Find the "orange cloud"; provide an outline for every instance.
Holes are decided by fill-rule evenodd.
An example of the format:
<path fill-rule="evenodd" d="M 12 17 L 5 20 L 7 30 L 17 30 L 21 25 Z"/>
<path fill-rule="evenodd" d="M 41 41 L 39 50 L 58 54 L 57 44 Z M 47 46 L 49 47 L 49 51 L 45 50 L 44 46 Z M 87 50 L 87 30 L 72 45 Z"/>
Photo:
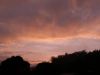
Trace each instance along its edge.
<path fill-rule="evenodd" d="M 1 52 L 11 52 L 11 55 L 18 54 L 22 50 L 27 51 L 32 49 L 33 54 L 37 54 L 37 55 L 38 59 L 40 56 L 39 55 L 40 53 L 43 58 L 43 59 L 51 57 L 53 55 L 55 55 L 66 52 L 67 51 L 58 51 L 64 49 L 69 49 L 68 53 L 69 52 L 73 52 L 73 49 L 77 50 L 78 49 L 83 49 L 85 48 L 90 50 L 91 49 L 99 48 L 99 42 L 98 42 L 100 38 L 100 0 L 56 0 L 8 0 L 0 0 L 0 48 L 1 54 L 7 54 Z M 28 58 L 32 56 L 30 55 L 25 55 L 29 52 L 25 52 L 27 53 L 21 54 L 21 55 Z M 43 56 L 43 55 L 45 55 L 48 57 Z M 5 57 L 7 56 L 2 56 Z M 36 59 L 37 59 L 37 58 L 33 58 Z"/>

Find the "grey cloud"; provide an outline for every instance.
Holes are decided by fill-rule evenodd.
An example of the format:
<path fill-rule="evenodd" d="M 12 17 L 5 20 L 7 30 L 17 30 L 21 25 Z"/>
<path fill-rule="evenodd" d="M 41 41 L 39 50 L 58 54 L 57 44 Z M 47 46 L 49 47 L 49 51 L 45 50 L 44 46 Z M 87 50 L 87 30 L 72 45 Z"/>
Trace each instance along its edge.
<path fill-rule="evenodd" d="M 86 29 L 91 27 L 91 22 L 96 21 L 96 19 L 98 19 L 100 15 L 99 16 L 100 9 L 99 11 L 100 5 L 99 6 L 100 1 L 98 0 L 78 0 L 8 0 L 0 0 L 0 22 L 5 24 L 0 24 L 0 39 L 10 39 L 12 36 L 15 40 L 15 38 L 22 36 L 20 37 L 26 36 L 29 34 L 33 36 L 34 38 L 35 36 L 37 37 L 46 35 L 51 37 L 55 36 L 54 37 L 58 36 L 56 37 L 63 36 L 61 37 L 68 36 L 69 36 L 81 34 L 80 31 L 81 30 L 86 31 L 88 30 Z"/>

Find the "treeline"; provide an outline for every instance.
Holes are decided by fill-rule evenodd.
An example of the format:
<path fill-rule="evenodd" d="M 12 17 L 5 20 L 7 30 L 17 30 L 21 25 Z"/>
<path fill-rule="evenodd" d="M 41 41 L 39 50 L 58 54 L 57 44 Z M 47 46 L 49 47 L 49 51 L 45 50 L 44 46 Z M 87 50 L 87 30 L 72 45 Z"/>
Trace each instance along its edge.
<path fill-rule="evenodd" d="M 4 61 L 0 63 L 0 75 L 100 75 L 100 50 L 96 50 L 92 52 L 89 52 L 83 51 L 77 52 L 70 54 L 65 53 L 64 55 L 60 55 L 57 57 L 53 57 L 51 58 L 51 62 L 44 62 L 40 63 L 34 68 L 35 67 L 31 68 L 29 63 L 27 61 L 23 60 L 23 58 L 19 56 L 14 56 L 10 58 L 9 58 Z"/>

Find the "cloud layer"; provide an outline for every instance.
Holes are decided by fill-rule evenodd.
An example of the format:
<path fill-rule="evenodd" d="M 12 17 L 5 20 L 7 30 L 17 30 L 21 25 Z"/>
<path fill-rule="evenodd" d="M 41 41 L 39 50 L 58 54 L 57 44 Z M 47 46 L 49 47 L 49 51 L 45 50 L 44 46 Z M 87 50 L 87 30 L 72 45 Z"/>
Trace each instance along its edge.
<path fill-rule="evenodd" d="M 29 54 L 26 49 L 28 49 L 32 48 L 33 55 L 34 54 L 36 54 L 38 58 L 39 52 L 42 56 L 44 52 L 44 58 L 52 56 L 53 55 L 65 52 L 67 51 L 62 51 L 60 52 L 56 50 L 59 49 L 63 49 L 61 48 L 67 49 L 65 48 L 71 49 L 67 52 L 74 52 L 70 50 L 77 49 L 91 49 L 98 48 L 99 43 L 98 42 L 100 38 L 100 4 L 100 0 L 8 0 L 0 0 L 0 48 L 1 54 L 7 54 L 4 52 L 12 52 L 11 56 L 12 54 L 13 56 L 13 51 L 15 54 L 19 54 L 19 52 L 18 53 L 15 51 L 20 51 L 23 50 L 27 52 L 23 53 L 27 55 Z M 50 43 L 50 41 L 54 41 L 57 40 L 57 43 L 62 40 L 62 42 L 59 42 L 59 45 L 54 42 Z M 75 39 L 77 38 L 81 39 L 82 42 L 81 42 Z M 41 47 L 44 50 L 40 51 Z M 67 40 L 63 42 L 63 38 L 65 40 Z M 30 40 L 33 43 L 29 43 Z M 87 44 L 87 41 L 91 42 Z M 46 50 L 47 51 L 46 56 L 45 54 Z M 71 39 L 70 42 L 68 40 Z M 19 41 L 23 41 L 22 43 Z M 51 56 L 47 56 L 48 54 Z M 76 40 L 73 42 L 71 41 Z M 51 50 L 56 49 L 53 51 Z M 37 53 L 34 52 L 38 51 L 37 52 Z M 41 42 L 42 40 L 42 44 Z M 49 41 L 49 45 L 48 43 Z"/>
<path fill-rule="evenodd" d="M 12 0 L 6 1 L 8 0 L 1 0 L 0 3 L 0 39 L 5 40 L 10 40 L 21 37 L 25 37 L 40 38 L 64 37 L 75 36 L 85 33 L 89 34 L 94 33 L 98 35 L 99 32 L 98 31 L 100 27 L 99 24 L 99 17 L 100 9 L 99 11 L 100 6 L 99 5 L 100 1 L 98 0 L 83 0 L 46 0 Z M 93 28 L 90 30 L 88 29 Z"/>

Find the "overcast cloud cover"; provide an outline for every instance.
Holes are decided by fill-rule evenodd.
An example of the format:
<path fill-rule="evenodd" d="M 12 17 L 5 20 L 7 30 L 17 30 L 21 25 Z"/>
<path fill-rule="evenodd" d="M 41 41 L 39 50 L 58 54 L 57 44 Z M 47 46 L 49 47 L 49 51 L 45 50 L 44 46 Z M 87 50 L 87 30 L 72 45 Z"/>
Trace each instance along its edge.
<path fill-rule="evenodd" d="M 86 49 L 92 50 L 95 49 L 99 49 L 100 41 L 99 43 L 100 35 L 100 0 L 0 0 L 0 51 L 1 55 L 0 57 L 2 58 L 13 55 L 21 55 L 29 60 L 33 61 L 32 60 L 31 56 L 33 56 L 33 60 L 38 61 L 39 59 L 39 61 L 43 58 L 39 58 L 42 56 L 45 61 L 53 55 L 56 55 L 61 54 L 65 52 L 73 52 L 77 50 Z"/>

